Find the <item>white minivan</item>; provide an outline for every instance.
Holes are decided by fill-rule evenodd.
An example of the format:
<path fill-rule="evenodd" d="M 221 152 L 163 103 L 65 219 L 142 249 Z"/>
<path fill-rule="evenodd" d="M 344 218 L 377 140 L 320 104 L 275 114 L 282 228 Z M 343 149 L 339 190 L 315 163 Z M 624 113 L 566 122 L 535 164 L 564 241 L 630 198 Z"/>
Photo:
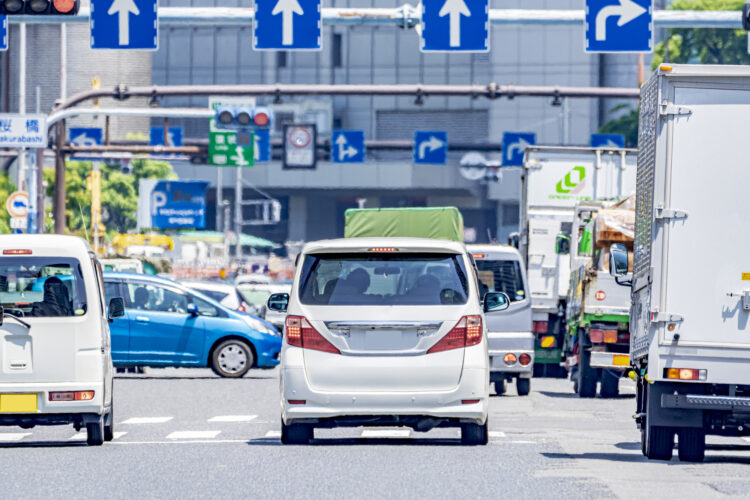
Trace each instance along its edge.
<path fill-rule="evenodd" d="M 411 238 L 350 238 L 308 243 L 300 255 L 291 294 L 274 294 L 268 300 L 268 309 L 287 312 L 281 360 L 282 443 L 303 445 L 313 438 L 314 428 L 373 426 L 406 426 L 423 433 L 437 427 L 460 427 L 462 444 L 486 444 L 489 391 L 488 350 L 484 311 L 508 308 L 509 300 L 505 294 L 493 293 L 481 298 L 470 258 L 463 243 L 440 240 Z"/>
<path fill-rule="evenodd" d="M 1 235 L 0 240 L 0 380 L 0 424 L 31 428 L 38 425 L 60 425 L 71 424 L 78 430 L 85 427 L 89 445 L 101 445 L 104 441 L 113 439 L 113 372 L 110 348 L 109 321 L 124 314 L 123 298 L 114 298 L 105 307 L 101 267 L 88 243 L 78 237 L 47 235 Z"/>

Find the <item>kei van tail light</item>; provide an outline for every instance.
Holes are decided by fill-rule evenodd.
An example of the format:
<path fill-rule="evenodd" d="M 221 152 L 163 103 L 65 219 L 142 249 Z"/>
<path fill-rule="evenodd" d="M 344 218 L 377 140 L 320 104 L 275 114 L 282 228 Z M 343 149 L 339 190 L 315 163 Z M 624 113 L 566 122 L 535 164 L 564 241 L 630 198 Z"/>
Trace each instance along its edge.
<path fill-rule="evenodd" d="M 431 348 L 427 352 L 428 354 L 433 353 L 476 345 L 480 343 L 482 339 L 482 320 L 481 316 L 475 315 L 470 316 L 465 316 L 439 341 Z"/>
<path fill-rule="evenodd" d="M 316 330 L 312 327 L 307 319 L 303 317 L 289 315 L 286 319 L 286 339 L 288 344 L 297 347 L 331 353 L 340 354 L 339 350 Z"/>

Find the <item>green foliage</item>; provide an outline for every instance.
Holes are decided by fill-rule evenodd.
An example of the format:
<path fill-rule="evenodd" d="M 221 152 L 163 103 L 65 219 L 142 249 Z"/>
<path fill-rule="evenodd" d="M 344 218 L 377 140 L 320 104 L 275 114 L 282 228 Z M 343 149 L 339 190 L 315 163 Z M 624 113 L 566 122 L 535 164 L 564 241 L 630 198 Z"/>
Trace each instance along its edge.
<path fill-rule="evenodd" d="M 10 225 L 10 217 L 5 208 L 5 203 L 10 194 L 16 191 L 16 187 L 12 182 L 9 175 L 6 173 L 0 173 L 0 234 L 8 234 L 11 232 Z"/>
<path fill-rule="evenodd" d="M 747 32 L 741 29 L 734 30 L 728 29 L 681 29 L 669 29 L 669 38 L 656 45 L 652 66 L 655 70 L 664 60 L 668 45 L 669 61 L 677 63 L 710 64 L 750 64 L 750 55 L 747 50 Z M 673 10 L 720 11 L 741 10 L 746 0 L 675 0 L 669 8 Z"/>
<path fill-rule="evenodd" d="M 638 135 L 639 109 L 635 108 L 623 115 L 606 123 L 599 129 L 599 133 L 614 134 L 623 134 L 625 138 L 625 145 L 632 148 L 637 147 Z M 621 104 L 612 109 L 611 112 L 616 112 L 621 110 L 631 108 L 626 104 Z"/>

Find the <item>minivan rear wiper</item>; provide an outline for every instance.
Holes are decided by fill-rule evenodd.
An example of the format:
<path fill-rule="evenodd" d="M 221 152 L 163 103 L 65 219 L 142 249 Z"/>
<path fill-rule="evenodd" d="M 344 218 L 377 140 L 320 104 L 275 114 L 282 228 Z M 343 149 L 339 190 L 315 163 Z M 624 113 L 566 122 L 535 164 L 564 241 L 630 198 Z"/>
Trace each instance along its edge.
<path fill-rule="evenodd" d="M 4 308 L 0 305 L 0 326 L 2 326 L 4 318 L 10 318 L 14 320 L 28 329 L 31 329 L 31 325 L 27 323 L 21 319 L 17 316 L 4 310 Z"/>

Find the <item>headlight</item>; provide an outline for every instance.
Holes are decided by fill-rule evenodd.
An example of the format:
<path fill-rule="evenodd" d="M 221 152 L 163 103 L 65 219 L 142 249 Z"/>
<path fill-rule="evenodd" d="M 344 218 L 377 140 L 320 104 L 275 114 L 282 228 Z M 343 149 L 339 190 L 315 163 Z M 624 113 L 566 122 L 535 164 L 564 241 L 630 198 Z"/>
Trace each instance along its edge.
<path fill-rule="evenodd" d="M 271 328 L 259 320 L 251 316 L 243 315 L 243 320 L 247 323 L 249 327 L 255 330 L 269 335 L 280 336 L 280 334 L 278 331 Z"/>

